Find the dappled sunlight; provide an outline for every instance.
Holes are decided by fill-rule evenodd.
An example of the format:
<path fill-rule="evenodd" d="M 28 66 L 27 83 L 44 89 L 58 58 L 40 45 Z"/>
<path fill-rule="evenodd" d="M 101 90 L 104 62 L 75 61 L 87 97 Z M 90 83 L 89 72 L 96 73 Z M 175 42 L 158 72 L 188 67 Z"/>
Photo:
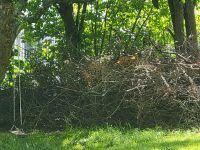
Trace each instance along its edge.
<path fill-rule="evenodd" d="M 109 127 L 104 128 L 90 129 L 66 129 L 65 131 L 58 134 L 56 133 L 47 134 L 41 133 L 36 133 L 30 134 L 24 138 L 20 138 L 7 133 L 0 133 L 0 147 L 6 149 L 4 150 L 10 149 L 14 150 L 25 149 L 37 149 L 60 150 L 60 149 L 67 150 L 93 150 L 97 149 L 119 150 L 169 150 L 167 149 L 174 150 L 197 150 L 200 146 L 200 134 L 193 131 L 169 131 L 158 129 L 149 129 L 145 130 L 131 129 L 124 129 Z"/>
<path fill-rule="evenodd" d="M 61 147 L 65 149 L 72 149 L 77 150 L 88 149 L 92 149 L 125 150 L 129 149 L 138 150 L 162 150 L 166 149 L 181 150 L 194 150 L 200 147 L 200 134 L 190 131 L 166 131 L 159 129 L 160 130 L 154 129 L 156 130 L 150 129 L 146 130 L 128 129 L 123 130 L 115 128 L 108 127 L 108 128 L 84 130 L 74 130 L 77 132 L 70 131 L 69 135 L 66 134 L 65 139 L 63 139 Z"/>

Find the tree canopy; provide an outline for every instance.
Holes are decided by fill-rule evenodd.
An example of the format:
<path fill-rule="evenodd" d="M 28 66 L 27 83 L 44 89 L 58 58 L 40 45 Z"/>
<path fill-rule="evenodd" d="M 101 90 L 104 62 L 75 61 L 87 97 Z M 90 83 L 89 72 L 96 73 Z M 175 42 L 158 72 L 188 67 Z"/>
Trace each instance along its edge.
<path fill-rule="evenodd" d="M 99 56 L 103 54 L 110 53 L 116 54 L 125 51 L 135 51 L 139 48 L 145 46 L 145 42 L 151 45 L 157 43 L 164 45 L 167 44 L 171 44 L 173 40 L 177 51 L 183 53 L 185 52 L 185 46 L 189 47 L 187 52 L 196 55 L 197 43 L 197 35 L 195 15 L 195 7 L 198 1 L 188 0 L 183 1 L 179 0 L 170 0 L 166 1 L 162 0 L 154 0 L 150 1 L 144 0 L 140 0 L 132 1 L 128 0 L 124 1 L 102 0 L 95 1 L 89 0 L 73 0 L 69 1 L 65 0 L 61 0 L 57 1 L 53 0 L 35 0 L 31 1 L 21 0 L 14 0 L 7 1 L 1 0 L 1 19 L 2 29 L 1 31 L 2 39 L 9 38 L 10 43 L 6 43 L 3 39 L 1 45 L 2 56 L 1 69 L 1 80 L 2 80 L 5 68 L 8 66 L 8 59 L 10 58 L 11 48 L 19 30 L 25 29 L 25 37 L 33 40 L 28 42 L 38 41 L 46 36 L 55 37 L 61 44 L 65 45 L 62 51 L 63 55 L 66 59 L 70 57 L 76 60 L 81 59 L 84 54 L 88 55 Z M 5 28 L 7 28 L 11 32 L 7 32 Z M 7 47 L 5 51 L 3 47 Z M 109 51 L 111 47 L 113 47 L 111 51 Z M 10 19 L 3 19 L 5 18 L 12 18 Z M 189 42 L 187 45 L 185 41 Z M 160 28 L 162 31 L 160 34 Z"/>

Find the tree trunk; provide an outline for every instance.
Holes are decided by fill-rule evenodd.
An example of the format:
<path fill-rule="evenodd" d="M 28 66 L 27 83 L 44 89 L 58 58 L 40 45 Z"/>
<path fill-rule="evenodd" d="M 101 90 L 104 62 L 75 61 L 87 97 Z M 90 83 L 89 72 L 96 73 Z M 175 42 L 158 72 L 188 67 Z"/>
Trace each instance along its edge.
<path fill-rule="evenodd" d="M 74 20 L 73 13 L 73 7 L 72 3 L 70 3 L 65 1 L 61 1 L 57 3 L 59 4 L 58 11 L 63 21 L 65 29 L 66 44 L 68 52 L 64 52 L 67 53 L 69 53 L 71 58 L 75 59 L 79 59 L 80 56 L 81 58 L 79 50 L 77 49 L 78 43 L 78 30 Z M 62 55 L 66 55 L 66 59 L 68 59 L 68 56 L 65 54 Z"/>
<path fill-rule="evenodd" d="M 9 64 L 9 60 L 11 56 L 12 47 L 14 43 L 17 33 L 17 29 L 15 15 L 15 11 L 14 6 L 11 2 L 3 0 L 0 0 L 0 83 L 1 83 L 5 76 L 6 71 Z"/>
<path fill-rule="evenodd" d="M 94 48 L 95 56 L 99 56 L 100 52 L 99 54 L 99 49 L 97 43 L 98 43 L 97 39 L 98 41 L 97 37 L 98 35 L 97 34 L 97 30 L 98 26 L 97 28 L 97 23 L 98 19 L 97 21 L 98 18 L 99 4 L 98 0 L 97 0 L 95 4 L 95 13 L 94 28 L 94 39 L 93 44 L 94 42 Z"/>
<path fill-rule="evenodd" d="M 83 6 L 82 13 L 80 17 L 80 20 L 78 20 L 76 25 L 78 28 L 78 36 L 77 34 L 78 40 L 78 47 L 81 43 L 81 39 L 82 41 L 81 37 L 84 30 L 84 23 L 86 15 L 87 7 L 87 3 L 84 3 Z"/>
<path fill-rule="evenodd" d="M 183 2 L 180 0 L 168 0 L 168 2 L 170 10 L 171 17 L 173 25 L 174 33 L 174 41 L 175 47 L 178 53 L 185 53 L 185 42 L 184 25 L 184 15 Z"/>
<path fill-rule="evenodd" d="M 186 28 L 187 43 L 188 43 L 187 45 L 187 49 L 188 53 L 197 58 L 199 54 L 198 53 L 198 48 L 197 31 L 196 26 L 195 13 L 194 8 L 195 10 L 195 5 L 193 0 L 186 0 L 184 7 L 185 26 Z"/>

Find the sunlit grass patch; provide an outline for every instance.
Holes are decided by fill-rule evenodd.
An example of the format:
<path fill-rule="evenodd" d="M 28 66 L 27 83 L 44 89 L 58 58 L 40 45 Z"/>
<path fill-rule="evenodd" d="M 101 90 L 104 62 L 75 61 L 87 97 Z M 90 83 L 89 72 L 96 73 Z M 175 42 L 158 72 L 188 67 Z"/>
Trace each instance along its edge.
<path fill-rule="evenodd" d="M 158 129 L 148 129 L 144 130 L 132 129 L 122 129 L 110 127 L 105 128 L 87 129 L 76 129 L 68 128 L 65 132 L 57 133 L 32 133 L 27 136 L 23 138 L 12 135 L 9 133 L 0 133 L 0 150 L 46 150 L 93 150 L 97 149 L 114 150 L 176 150 L 198 150 L 200 146 L 200 134 L 194 131 L 180 131 L 182 130 L 174 131 L 169 131 Z"/>

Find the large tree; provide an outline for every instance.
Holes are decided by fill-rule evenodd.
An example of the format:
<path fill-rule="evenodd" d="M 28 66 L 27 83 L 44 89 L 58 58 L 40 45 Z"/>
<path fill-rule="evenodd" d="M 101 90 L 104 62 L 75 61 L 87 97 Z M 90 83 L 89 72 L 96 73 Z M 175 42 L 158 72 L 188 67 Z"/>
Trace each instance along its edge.
<path fill-rule="evenodd" d="M 195 16 L 195 0 L 186 0 L 185 4 L 184 5 L 184 15 L 185 21 L 186 33 L 187 41 L 188 39 L 187 46 L 189 51 L 188 52 L 189 54 L 199 57 L 198 51 L 198 47 L 197 32 Z"/>
<path fill-rule="evenodd" d="M 195 57 L 197 58 L 198 56 L 197 33 L 195 15 L 195 11 L 194 13 L 195 5 L 194 0 L 185 0 L 185 2 L 181 0 L 168 0 L 168 2 L 170 10 L 173 26 L 174 32 L 174 39 L 175 45 L 177 52 L 182 53 L 190 54 L 193 58 Z M 185 34 L 185 30 L 186 28 L 186 32 Z M 185 20 L 185 25 L 184 23 Z"/>
<path fill-rule="evenodd" d="M 61 0 L 53 4 L 57 8 L 58 12 L 60 15 L 64 24 L 65 30 L 65 38 L 66 44 L 68 47 L 70 46 L 68 53 L 72 56 L 69 56 L 74 59 L 79 60 L 81 57 L 81 55 L 78 47 L 81 41 L 81 35 L 83 31 L 83 28 L 86 11 L 87 3 L 90 0 L 69 1 L 63 0 Z M 77 3 L 78 6 L 77 11 L 76 17 L 74 17 L 74 13 L 73 6 L 74 3 Z M 82 7 L 82 12 L 81 10 Z"/>
<path fill-rule="evenodd" d="M 63 21 L 65 29 L 65 36 L 66 46 L 68 47 L 64 53 L 70 53 L 70 56 L 77 60 L 80 55 L 78 50 L 78 46 L 80 42 L 81 33 L 83 32 L 83 26 L 86 10 L 87 2 L 90 0 L 73 0 L 69 1 L 65 0 L 52 0 L 32 1 L 37 4 L 36 8 L 37 10 L 33 13 L 31 12 L 28 16 L 23 14 L 23 12 L 28 4 L 29 4 L 27 0 L 0 0 L 0 84 L 4 78 L 7 68 L 9 64 L 9 60 L 11 56 L 12 47 L 14 43 L 16 37 L 20 30 L 19 18 L 23 18 L 29 24 L 37 22 L 44 13 L 48 11 L 49 8 L 53 6 L 56 7 Z M 78 11 L 77 16 L 78 17 L 74 18 L 73 3 L 78 3 Z"/>
<path fill-rule="evenodd" d="M 16 10 L 14 5 L 11 1 L 7 0 L 0 0 L 0 82 L 2 81 L 5 75 L 7 66 L 9 65 L 9 59 L 11 56 L 12 47 L 18 31 L 18 27 L 16 17 Z"/>
<path fill-rule="evenodd" d="M 177 52 L 179 53 L 188 54 L 192 56 L 194 58 L 198 58 L 198 48 L 197 33 L 195 15 L 195 8 L 196 0 L 168 0 L 169 9 L 170 9 L 171 18 L 173 26 L 173 31 L 174 44 Z M 153 3 L 156 8 L 159 8 L 159 4 L 158 1 L 160 0 L 152 0 Z M 186 34 L 185 32 L 186 29 Z"/>

